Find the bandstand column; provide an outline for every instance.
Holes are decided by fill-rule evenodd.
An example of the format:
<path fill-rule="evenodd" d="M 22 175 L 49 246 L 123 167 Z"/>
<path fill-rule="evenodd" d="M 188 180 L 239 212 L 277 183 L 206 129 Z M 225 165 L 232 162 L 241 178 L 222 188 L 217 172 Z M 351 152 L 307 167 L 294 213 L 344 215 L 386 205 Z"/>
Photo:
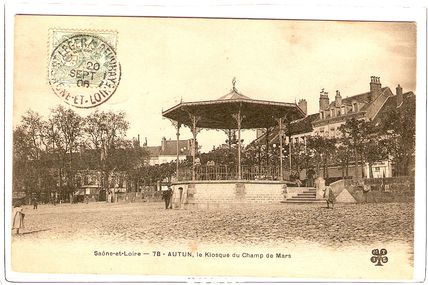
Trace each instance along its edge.
<path fill-rule="evenodd" d="M 290 130 L 290 121 L 287 121 L 287 127 L 289 131 L 289 170 L 291 174 L 292 158 L 292 142 L 293 144 Z"/>
<path fill-rule="evenodd" d="M 238 135 L 238 175 L 238 180 L 240 180 L 242 179 L 241 160 L 241 126 L 242 120 L 241 109 L 240 107 L 238 113 L 233 115 L 237 123 Z"/>
<path fill-rule="evenodd" d="M 266 127 L 266 150 L 265 148 L 266 154 L 266 167 L 269 168 L 269 127 Z"/>
<path fill-rule="evenodd" d="M 180 122 L 176 122 L 175 126 L 177 131 L 176 134 L 176 150 L 177 154 L 176 161 L 176 174 L 177 182 L 179 179 L 179 155 L 180 151 L 179 148 L 179 144 L 180 130 L 181 124 Z"/>
<path fill-rule="evenodd" d="M 283 181 L 283 133 L 282 122 L 282 118 L 278 118 L 277 121 L 278 121 L 279 129 L 279 134 L 278 132 L 279 138 L 279 143 L 280 153 L 279 157 L 280 161 L 280 181 Z"/>
<path fill-rule="evenodd" d="M 200 117 L 199 116 L 191 115 L 192 123 L 193 144 L 192 159 L 192 181 L 196 180 L 195 164 L 196 154 L 197 149 L 196 148 L 196 139 L 198 131 L 197 124 L 200 119 Z"/>

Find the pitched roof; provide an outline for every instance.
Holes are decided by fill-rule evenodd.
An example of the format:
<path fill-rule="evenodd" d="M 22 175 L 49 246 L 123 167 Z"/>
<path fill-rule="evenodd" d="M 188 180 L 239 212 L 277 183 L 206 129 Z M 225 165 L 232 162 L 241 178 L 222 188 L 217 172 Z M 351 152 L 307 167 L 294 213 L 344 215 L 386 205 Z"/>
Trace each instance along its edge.
<path fill-rule="evenodd" d="M 290 123 L 290 127 L 289 131 L 287 130 L 286 129 L 286 133 L 287 137 L 291 132 L 291 135 L 306 133 L 309 133 L 313 131 L 312 122 L 319 118 L 319 114 L 315 113 L 307 116 L 304 118 L 293 121 Z M 278 140 L 278 133 L 279 127 L 277 126 L 269 130 L 269 134 L 268 141 L 271 143 L 276 143 Z M 264 133 L 259 137 L 251 143 L 256 143 L 254 144 L 260 143 L 264 144 L 266 140 L 266 134 Z"/>
<path fill-rule="evenodd" d="M 319 113 L 315 113 L 307 116 L 304 118 L 290 122 L 290 131 L 291 135 L 305 133 L 312 132 L 313 130 L 312 122 L 319 118 Z"/>
<path fill-rule="evenodd" d="M 149 153 L 151 157 L 156 157 L 164 155 L 177 155 L 177 144 L 176 146 L 177 140 L 165 140 L 163 141 L 164 147 L 163 149 L 161 144 L 161 146 L 144 146 L 144 150 L 145 148 Z M 179 146 L 180 154 L 185 155 L 189 154 L 190 153 L 189 144 L 189 140 L 179 140 Z"/>
<path fill-rule="evenodd" d="M 403 105 L 404 104 L 415 104 L 415 95 L 412 91 L 408 91 L 410 92 L 403 93 L 403 100 L 402 104 L 398 105 L 397 104 L 397 95 L 391 96 L 387 100 L 379 111 L 376 116 L 373 120 L 376 125 L 379 121 L 380 121 L 386 118 L 387 114 L 392 110 L 396 108 L 400 109 Z"/>
<path fill-rule="evenodd" d="M 164 140 L 165 146 L 164 150 L 161 149 L 160 155 L 176 155 L 177 153 L 177 141 L 175 140 L 166 140 L 165 142 Z M 180 154 L 186 154 L 190 152 L 189 147 L 188 140 L 179 140 L 179 148 Z"/>
<path fill-rule="evenodd" d="M 161 146 L 144 146 L 143 148 L 149 152 L 150 157 L 158 157 L 160 154 L 161 150 Z"/>
<path fill-rule="evenodd" d="M 227 94 L 217 99 L 220 100 L 227 100 L 244 99 L 252 99 L 242 94 L 237 91 L 236 88 L 233 88 L 230 93 Z"/>

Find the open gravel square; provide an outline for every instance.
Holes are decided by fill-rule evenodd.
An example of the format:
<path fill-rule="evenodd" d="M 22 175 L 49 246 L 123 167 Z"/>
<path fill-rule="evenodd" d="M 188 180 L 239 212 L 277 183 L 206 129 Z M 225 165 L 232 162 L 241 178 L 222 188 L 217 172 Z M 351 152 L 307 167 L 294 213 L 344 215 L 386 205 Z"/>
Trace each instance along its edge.
<path fill-rule="evenodd" d="M 85 204 L 40 205 L 37 211 L 28 206 L 25 210 L 25 228 L 22 235 L 14 236 L 14 240 L 105 240 L 125 242 L 156 242 L 173 241 L 178 239 L 214 243 L 222 243 L 227 242 L 243 244 L 255 244 L 269 242 L 281 243 L 296 240 L 305 240 L 333 246 L 339 246 L 344 244 L 398 241 L 412 244 L 414 228 L 414 205 L 407 203 L 364 204 L 339 204 L 333 209 L 327 209 L 324 204 L 263 204 L 242 206 L 233 208 L 194 210 L 165 210 L 162 203 L 144 203 L 110 204 L 100 202 Z"/>

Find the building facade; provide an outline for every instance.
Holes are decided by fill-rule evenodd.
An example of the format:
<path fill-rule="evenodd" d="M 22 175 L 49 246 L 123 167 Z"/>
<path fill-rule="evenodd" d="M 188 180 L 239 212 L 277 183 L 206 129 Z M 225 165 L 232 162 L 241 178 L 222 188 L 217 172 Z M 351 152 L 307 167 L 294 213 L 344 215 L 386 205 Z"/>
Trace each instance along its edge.
<path fill-rule="evenodd" d="M 339 90 L 336 90 L 334 100 L 330 101 L 329 95 L 327 91 L 322 89 L 319 96 L 319 109 L 317 113 L 309 114 L 304 118 L 290 122 L 287 132 L 286 143 L 292 145 L 301 144 L 306 148 L 308 138 L 314 136 L 318 136 L 330 138 L 340 138 L 342 135 L 339 129 L 348 120 L 354 118 L 358 120 L 373 121 L 379 120 L 383 116 L 394 108 L 401 108 L 404 101 L 415 104 L 415 95 L 412 91 L 404 93 L 400 84 L 395 89 L 395 95 L 389 87 L 382 87 L 379 77 L 371 76 L 368 91 L 363 93 L 344 97 Z M 388 177 L 393 176 L 393 166 L 390 159 L 376 163 L 373 167 L 373 178 Z M 331 177 L 338 177 L 342 176 L 342 167 L 337 165 L 329 165 L 329 173 Z M 278 129 L 270 131 L 271 135 L 268 140 L 271 143 L 278 139 Z M 307 114 L 307 101 L 303 99 L 298 101 L 298 106 Z M 266 133 L 260 133 L 256 141 L 263 143 L 266 139 Z M 367 163 L 364 168 L 364 176 L 369 177 L 369 167 Z M 353 173 L 353 165 L 351 165 L 349 170 Z"/>
<path fill-rule="evenodd" d="M 147 150 L 150 156 L 149 165 L 157 165 L 174 161 L 176 161 L 177 157 L 177 140 L 168 140 L 163 136 L 160 146 L 143 146 L 144 149 Z M 178 140 L 178 151 L 179 161 L 184 161 L 187 157 L 192 155 L 193 145 L 193 139 L 189 139 L 185 140 Z"/>

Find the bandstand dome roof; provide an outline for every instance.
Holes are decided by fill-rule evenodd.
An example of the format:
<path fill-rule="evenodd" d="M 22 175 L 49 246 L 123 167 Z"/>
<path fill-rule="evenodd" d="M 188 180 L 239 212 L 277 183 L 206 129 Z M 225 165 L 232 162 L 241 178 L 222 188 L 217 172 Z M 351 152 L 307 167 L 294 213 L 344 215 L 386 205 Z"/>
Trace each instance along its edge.
<path fill-rule="evenodd" d="M 197 116 L 199 119 L 196 126 L 200 128 L 219 129 L 237 129 L 237 122 L 233 115 L 241 112 L 242 119 L 241 128 L 246 129 L 264 128 L 278 125 L 277 118 L 285 118 L 289 121 L 291 121 L 305 117 L 304 112 L 298 107 L 296 103 L 287 103 L 252 99 L 238 92 L 234 85 L 231 92 L 215 100 L 192 102 L 182 102 L 162 112 L 162 116 L 188 126 L 192 126 L 192 116 Z"/>

